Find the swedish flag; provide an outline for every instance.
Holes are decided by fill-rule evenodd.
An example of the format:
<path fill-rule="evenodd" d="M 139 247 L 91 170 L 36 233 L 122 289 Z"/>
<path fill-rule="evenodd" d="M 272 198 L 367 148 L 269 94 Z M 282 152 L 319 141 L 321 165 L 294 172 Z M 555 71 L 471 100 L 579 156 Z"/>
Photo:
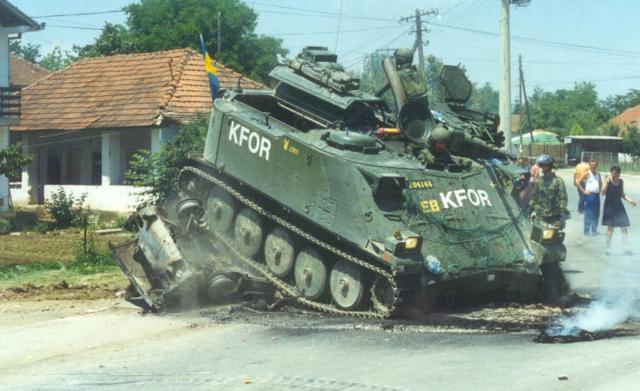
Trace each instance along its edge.
<path fill-rule="evenodd" d="M 204 41 L 201 33 L 199 39 L 199 43 L 202 54 L 204 61 L 204 66 L 209 78 L 210 90 L 211 95 L 213 100 L 216 99 L 218 93 L 219 87 L 219 80 L 217 77 L 217 71 L 213 64 L 212 60 L 207 51 L 205 47 Z"/>

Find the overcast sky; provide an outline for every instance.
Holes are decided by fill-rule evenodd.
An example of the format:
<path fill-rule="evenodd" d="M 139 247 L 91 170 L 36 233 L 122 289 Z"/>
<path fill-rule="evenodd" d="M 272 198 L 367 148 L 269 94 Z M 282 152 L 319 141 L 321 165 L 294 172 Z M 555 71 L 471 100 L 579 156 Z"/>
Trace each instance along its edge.
<path fill-rule="evenodd" d="M 277 36 L 284 40 L 284 45 L 294 54 L 306 45 L 325 45 L 338 50 L 339 60 L 352 69 L 361 69 L 364 55 L 372 50 L 412 45 L 411 24 L 397 22 L 400 17 L 413 14 L 416 8 L 424 9 L 437 8 L 440 15 L 429 17 L 431 31 L 424 37 L 430 41 L 424 52 L 443 58 L 448 63 L 464 63 L 472 79 L 480 84 L 488 82 L 497 88 L 499 77 L 499 0 L 318 0 L 313 2 L 290 0 L 245 0 L 259 15 L 258 32 Z M 511 21 L 514 92 L 517 92 L 517 55 L 522 54 L 528 93 L 536 85 L 545 89 L 570 88 L 577 81 L 590 81 L 595 83 L 601 96 L 624 93 L 631 88 L 640 88 L 640 30 L 639 26 L 640 0 L 532 0 L 529 7 L 521 8 L 513 7 Z M 24 41 L 41 44 L 45 52 L 56 45 L 69 49 L 74 44 L 91 43 L 105 22 L 123 23 L 125 14 L 118 12 L 100 15 L 35 18 L 48 24 L 44 31 L 24 34 Z M 116 10 L 132 1 L 118 0 L 103 0 L 96 2 L 77 0 L 9 0 L 30 16 Z M 339 19 L 341 4 L 343 17 Z"/>

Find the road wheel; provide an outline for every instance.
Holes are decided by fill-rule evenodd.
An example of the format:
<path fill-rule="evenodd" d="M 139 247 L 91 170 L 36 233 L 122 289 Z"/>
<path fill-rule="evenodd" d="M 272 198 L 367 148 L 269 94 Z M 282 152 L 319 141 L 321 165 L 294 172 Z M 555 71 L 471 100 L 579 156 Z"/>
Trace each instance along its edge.
<path fill-rule="evenodd" d="M 306 248 L 297 255 L 294 270 L 296 286 L 303 296 L 309 299 L 316 300 L 322 297 L 326 291 L 328 272 L 325 262 L 319 251 L 313 248 Z"/>
<path fill-rule="evenodd" d="M 365 285 L 363 280 L 364 274 L 362 269 L 355 264 L 344 260 L 339 260 L 334 266 L 331 271 L 330 278 L 330 289 L 331 295 L 335 303 L 340 307 L 346 310 L 352 310 L 358 308 L 362 302 L 365 290 Z"/>
<path fill-rule="evenodd" d="M 270 271 L 275 275 L 281 278 L 285 278 L 291 271 L 295 262 L 295 252 L 293 240 L 290 234 L 284 229 L 280 227 L 275 227 L 266 237 L 264 249 L 264 255 L 265 261 Z"/>
<path fill-rule="evenodd" d="M 264 235 L 261 218 L 256 212 L 247 208 L 243 208 L 238 214 L 235 221 L 234 230 L 234 235 L 235 241 L 241 253 L 248 257 L 254 257 L 259 251 L 261 247 Z"/>
<path fill-rule="evenodd" d="M 233 225 L 235 213 L 235 202 L 232 196 L 225 191 L 217 187 L 213 187 L 209 193 L 205 207 L 205 218 L 210 230 L 217 232 L 227 232 L 231 227 Z"/>

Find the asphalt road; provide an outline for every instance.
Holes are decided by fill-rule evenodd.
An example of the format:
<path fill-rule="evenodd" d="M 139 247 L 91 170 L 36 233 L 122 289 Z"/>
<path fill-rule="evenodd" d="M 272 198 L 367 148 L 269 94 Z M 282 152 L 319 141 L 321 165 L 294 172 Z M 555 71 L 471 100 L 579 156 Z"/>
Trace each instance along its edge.
<path fill-rule="evenodd" d="M 74 304 L 62 303 L 0 303 L 0 384 L 2 389 L 135 389 L 295 390 L 480 389 L 549 389 L 575 390 L 594 389 L 637 389 L 640 382 L 640 338 L 635 331 L 619 337 L 571 344 L 541 344 L 533 342 L 535 331 L 505 332 L 468 327 L 408 326 L 383 330 L 379 323 L 354 320 L 328 320 L 321 316 L 275 317 L 268 321 L 257 321 L 255 316 L 244 320 L 204 311 L 169 316 L 141 315 L 135 308 L 115 300 Z M 583 237 L 581 217 L 575 212 L 567 227 L 568 260 L 564 267 L 575 291 L 600 296 L 620 291 L 637 292 L 638 256 L 604 255 L 605 236 Z M 627 192 L 640 200 L 640 178 L 627 178 Z M 639 254 L 640 229 L 632 227 L 633 246 Z M 640 208 L 628 208 L 632 224 L 640 221 Z M 577 195 L 569 185 L 571 206 L 575 209 Z"/>

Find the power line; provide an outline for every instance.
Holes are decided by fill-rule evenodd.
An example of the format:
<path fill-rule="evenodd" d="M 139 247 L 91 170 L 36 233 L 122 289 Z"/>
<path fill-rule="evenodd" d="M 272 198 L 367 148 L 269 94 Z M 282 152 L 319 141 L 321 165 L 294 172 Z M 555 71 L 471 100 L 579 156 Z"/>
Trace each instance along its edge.
<path fill-rule="evenodd" d="M 101 31 L 104 29 L 96 27 L 75 26 L 55 25 L 54 25 L 48 24 L 47 27 L 60 28 L 68 29 L 87 30 Z"/>
<path fill-rule="evenodd" d="M 101 11 L 91 12 L 77 13 L 59 14 L 45 15 L 35 16 L 31 16 L 31 18 L 53 18 L 57 17 L 78 16 L 82 16 L 97 15 L 104 14 L 121 13 L 125 11 L 123 10 L 110 10 L 106 11 Z"/>
<path fill-rule="evenodd" d="M 595 52 L 600 52 L 612 55 L 632 57 L 640 57 L 640 52 L 607 48 L 588 45 L 578 44 L 556 41 L 544 40 L 533 38 L 511 35 L 512 39 L 526 43 L 562 48 Z M 493 36 L 499 36 L 499 33 L 488 31 L 465 27 L 433 22 L 431 22 L 431 25 L 451 29 L 469 32 L 479 34 Z"/>
<path fill-rule="evenodd" d="M 332 31 L 328 31 L 306 32 L 272 32 L 274 33 L 266 32 L 261 34 L 264 34 L 276 36 L 293 36 L 316 35 L 321 35 L 336 34 L 336 30 Z M 340 33 L 349 33 L 371 31 L 377 31 L 381 29 L 387 30 L 391 28 L 395 28 L 398 26 L 394 25 L 394 26 L 372 28 L 372 27 L 356 29 L 348 30 L 341 30 Z"/>

